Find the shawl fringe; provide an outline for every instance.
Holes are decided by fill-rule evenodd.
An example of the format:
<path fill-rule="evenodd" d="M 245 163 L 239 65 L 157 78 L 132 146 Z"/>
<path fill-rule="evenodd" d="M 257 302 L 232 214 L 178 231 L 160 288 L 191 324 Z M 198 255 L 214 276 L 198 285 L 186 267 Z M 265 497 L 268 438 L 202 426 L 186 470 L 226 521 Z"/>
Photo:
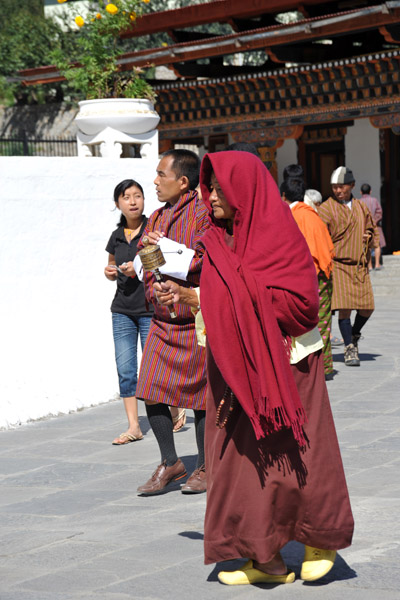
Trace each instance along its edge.
<path fill-rule="evenodd" d="M 307 417 L 303 407 L 298 408 L 294 419 L 291 420 L 283 406 L 272 408 L 268 408 L 268 398 L 259 398 L 254 400 L 254 412 L 249 415 L 257 440 L 261 439 L 272 433 L 280 431 L 283 429 L 292 429 L 293 435 L 300 447 L 306 447 L 306 442 L 303 427 L 307 422 Z"/>

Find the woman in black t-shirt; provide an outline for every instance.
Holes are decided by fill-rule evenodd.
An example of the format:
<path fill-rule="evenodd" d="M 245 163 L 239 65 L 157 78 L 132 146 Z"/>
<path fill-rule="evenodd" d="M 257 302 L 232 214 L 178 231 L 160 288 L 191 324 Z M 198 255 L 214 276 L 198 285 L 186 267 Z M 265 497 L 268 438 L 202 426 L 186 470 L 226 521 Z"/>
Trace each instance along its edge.
<path fill-rule="evenodd" d="M 152 313 L 152 307 L 146 307 L 143 283 L 139 281 L 133 267 L 133 260 L 136 255 L 138 243 L 148 219 L 143 215 L 144 205 L 143 187 L 137 182 L 131 179 L 127 179 L 118 184 L 114 191 L 114 201 L 116 206 L 121 212 L 121 218 L 116 229 L 112 234 L 105 250 L 109 253 L 108 263 L 104 271 L 106 277 L 111 281 L 117 281 L 117 290 L 111 306 L 115 355 L 119 380 L 120 395 L 123 399 L 128 420 L 128 429 L 117 437 L 112 443 L 116 445 L 122 445 L 143 439 L 138 419 L 138 407 L 135 395 L 137 380 L 137 347 L 139 335 L 143 347 L 149 330 Z"/>

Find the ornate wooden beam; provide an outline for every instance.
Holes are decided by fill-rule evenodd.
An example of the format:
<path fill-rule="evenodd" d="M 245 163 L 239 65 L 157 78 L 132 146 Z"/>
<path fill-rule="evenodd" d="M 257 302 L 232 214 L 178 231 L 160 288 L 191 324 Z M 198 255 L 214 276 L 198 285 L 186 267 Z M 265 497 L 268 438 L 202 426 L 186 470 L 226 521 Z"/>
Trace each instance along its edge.
<path fill-rule="evenodd" d="M 261 48 L 267 48 L 280 45 L 287 45 L 306 40 L 313 40 L 360 31 L 372 30 L 386 25 L 399 23 L 400 19 L 400 1 L 390 3 L 394 8 L 386 13 L 380 5 L 314 19 L 308 19 L 288 25 L 279 25 L 262 29 L 180 44 L 128 53 L 121 56 L 119 62 L 121 70 L 129 70 L 136 66 L 161 65 L 172 65 L 176 63 L 197 60 L 203 58 L 249 51 Z M 20 71 L 25 85 L 33 85 L 64 80 L 55 66 Z"/>
<path fill-rule="evenodd" d="M 173 29 L 185 28 L 197 25 L 218 22 L 228 22 L 232 19 L 243 19 L 260 16 L 265 13 L 278 13 L 297 9 L 299 2 L 295 0 L 245 0 L 219 0 L 217 1 L 194 5 L 178 9 L 146 14 L 133 26 L 121 35 L 125 38 L 135 37 L 153 33 L 169 31 L 173 23 Z M 327 4 L 331 0 L 304 0 L 301 5 L 316 5 Z"/>
<path fill-rule="evenodd" d="M 121 58 L 121 64 L 126 68 L 136 66 L 143 66 L 147 62 L 157 65 L 196 60 L 213 56 L 224 55 L 264 48 L 285 45 L 289 46 L 297 42 L 309 41 L 362 31 L 374 30 L 378 27 L 391 24 L 397 24 L 400 20 L 400 2 L 395 2 L 398 7 L 386 13 L 381 5 L 301 21 L 287 25 L 279 25 L 203 40 L 199 40 L 183 44 L 177 44 L 164 48 L 127 53 Z M 294 53 L 292 62 L 296 62 Z"/>
<path fill-rule="evenodd" d="M 379 30 L 380 33 L 388 43 L 393 43 L 400 44 L 400 26 L 398 25 L 387 25 L 389 26 L 380 27 Z"/>
<path fill-rule="evenodd" d="M 398 113 L 393 112 L 389 114 L 374 116 L 370 117 L 370 121 L 373 126 L 380 129 L 393 128 L 400 126 L 400 106 Z"/>
<path fill-rule="evenodd" d="M 161 116 L 160 137 L 178 139 L 193 136 L 229 133 L 246 130 L 246 135 L 259 140 L 278 139 L 278 128 L 284 137 L 289 137 L 282 128 L 355 119 L 382 115 L 382 119 L 400 111 L 400 50 L 351 59 L 326 62 L 313 67 L 301 67 L 227 78 L 187 82 L 173 82 L 157 87 L 158 99 L 156 107 Z"/>

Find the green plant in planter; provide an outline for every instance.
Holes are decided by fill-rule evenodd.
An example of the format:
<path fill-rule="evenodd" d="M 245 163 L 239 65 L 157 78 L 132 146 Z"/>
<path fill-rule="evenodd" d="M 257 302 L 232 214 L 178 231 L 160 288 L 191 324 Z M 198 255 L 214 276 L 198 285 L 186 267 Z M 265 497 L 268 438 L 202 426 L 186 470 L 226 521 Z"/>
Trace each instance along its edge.
<path fill-rule="evenodd" d="M 61 46 L 53 52 L 52 57 L 61 74 L 68 80 L 72 87 L 85 95 L 87 99 L 118 97 L 139 98 L 146 98 L 154 102 L 156 95 L 150 83 L 144 79 L 144 69 L 134 68 L 133 73 L 121 72 L 116 60 L 122 52 L 119 43 L 119 33 L 133 24 L 141 15 L 143 11 L 143 3 L 147 4 L 151 0 L 116 0 L 112 3 L 105 0 L 99 0 L 93 4 L 92 9 L 85 17 L 75 14 L 75 22 L 79 29 L 75 34 L 76 62 L 71 62 L 71 57 L 66 57 Z M 57 0 L 61 5 L 69 0 Z"/>
<path fill-rule="evenodd" d="M 155 99 L 156 95 L 152 87 L 147 80 L 140 76 L 143 71 L 140 67 L 135 67 L 133 70 L 136 76 L 130 79 L 129 79 L 127 83 L 122 87 L 121 92 L 122 95 L 127 98 L 146 98 L 152 101 L 156 100 Z"/>

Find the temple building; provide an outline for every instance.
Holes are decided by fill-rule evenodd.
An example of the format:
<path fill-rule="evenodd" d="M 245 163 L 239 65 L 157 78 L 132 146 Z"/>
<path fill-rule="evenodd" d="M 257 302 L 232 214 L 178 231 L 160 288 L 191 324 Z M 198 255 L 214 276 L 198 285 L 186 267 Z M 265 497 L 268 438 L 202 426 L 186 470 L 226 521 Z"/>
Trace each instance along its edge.
<path fill-rule="evenodd" d="M 160 152 L 175 146 L 195 148 L 201 154 L 219 150 L 236 141 L 253 142 L 276 180 L 280 181 L 282 170 L 289 163 L 299 163 L 304 167 L 307 187 L 319 189 L 325 199 L 330 193 L 329 175 L 338 166 L 345 164 L 353 170 L 356 178 L 355 196 L 363 183 L 369 183 L 375 196 L 381 199 L 384 212 L 383 224 L 389 251 L 399 250 L 400 243 L 400 1 L 368 2 L 361 0 L 324 1 L 318 0 L 245 0 L 214 0 L 182 8 L 146 14 L 122 37 L 134 41 L 135 37 L 160 32 L 169 34 L 170 44 L 160 47 L 126 53 L 119 58 L 122 70 L 154 63 L 161 78 L 154 81 L 157 94 L 156 109 L 161 117 L 159 128 Z M 26 83 L 56 81 L 61 79 L 53 67 L 26 71 Z M 222 33 L 211 33 L 219 22 Z"/>

